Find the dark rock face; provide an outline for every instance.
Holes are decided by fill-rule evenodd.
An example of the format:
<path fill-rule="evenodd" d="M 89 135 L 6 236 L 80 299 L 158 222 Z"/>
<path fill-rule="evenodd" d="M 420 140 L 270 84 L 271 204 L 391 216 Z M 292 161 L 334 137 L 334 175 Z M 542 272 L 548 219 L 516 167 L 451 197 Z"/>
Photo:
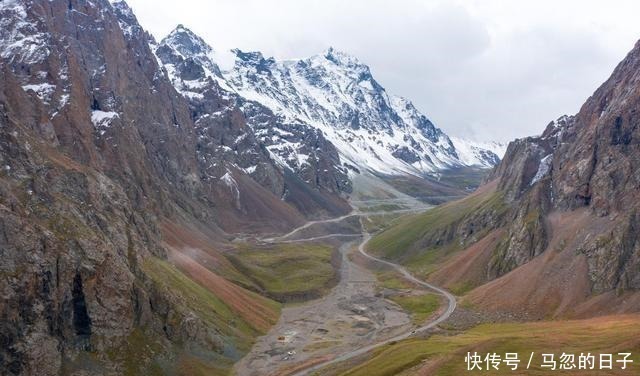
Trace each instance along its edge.
<path fill-rule="evenodd" d="M 232 110 L 215 120 L 203 115 L 225 108 L 214 86 L 203 90 L 202 101 L 188 101 L 176 90 L 150 48 L 151 39 L 138 24 L 125 2 L 70 0 L 13 0 L 0 2 L 0 258 L 0 290 L 4 293 L 0 305 L 0 368 L 5 374 L 45 375 L 70 374 L 82 368 L 88 353 L 103 354 L 126 345 L 133 335 L 152 338 L 167 359 L 175 359 L 177 349 L 186 344 L 212 354 L 239 354 L 232 340 L 222 337 L 216 327 L 177 308 L 182 302 L 156 286 L 144 271 L 145 259 L 166 257 L 158 221 L 176 217 L 216 233 L 251 229 L 256 222 L 271 227 L 258 230 L 284 230 L 305 220 L 295 205 L 281 201 L 294 177 L 286 177 L 253 133 L 240 110 Z M 346 211 L 337 181 L 312 175 L 318 187 L 333 185 L 335 190 L 319 196 L 337 212 Z M 124 374 L 122 362 L 98 356 L 92 363 L 104 374 Z M 182 76 L 185 80 L 201 78 L 206 67 L 187 60 Z M 305 208 L 305 214 L 318 214 L 322 204 L 318 198 Z M 143 369 L 149 359 L 141 357 L 139 367 Z M 315 141 L 322 150 L 322 140 Z"/>
<path fill-rule="evenodd" d="M 137 324 L 162 323 L 163 319 L 149 308 L 150 296 L 136 310 L 132 294 L 136 280 L 143 278 L 136 265 L 149 254 L 164 255 L 154 217 L 160 210 L 160 199 L 167 196 L 158 183 L 163 178 L 188 191 L 183 175 L 193 170 L 188 154 L 180 149 L 192 138 L 188 113 L 168 82 L 157 79 L 158 69 L 145 41 L 124 35 L 110 5 L 106 2 L 16 1 L 0 5 L 4 30 L 20 38 L 20 32 L 29 24 L 26 38 L 35 33 L 47 41 L 41 45 L 26 45 L 25 50 L 14 51 L 0 60 L 0 207 L 1 256 L 0 285 L 4 295 L 0 308 L 1 368 L 10 374 L 56 375 L 67 360 L 82 351 L 96 351 L 120 344 Z M 92 121 L 92 114 L 117 113 L 107 121 Z M 161 145 L 160 138 L 169 136 L 176 140 L 174 146 Z M 174 119 L 186 126 L 172 129 L 162 124 L 172 124 Z M 161 155 L 175 154 L 176 160 L 169 164 Z M 149 113 L 139 111 L 141 106 L 148 106 Z"/>
<path fill-rule="evenodd" d="M 511 201 L 515 215 L 508 226 L 510 235 L 494 257 L 493 275 L 500 275 L 530 260 L 544 251 L 551 235 L 546 223 L 547 215 L 553 211 L 571 211 L 586 207 L 594 217 L 609 217 L 613 228 L 591 229 L 591 237 L 578 246 L 578 252 L 587 256 L 593 292 L 602 292 L 614 289 L 638 289 L 640 274 L 640 248 L 637 241 L 638 211 L 638 196 L 640 184 L 640 169 L 637 162 L 640 158 L 640 129 L 636 113 L 640 105 L 640 43 L 629 54 L 617 67 L 610 78 L 587 101 L 576 116 L 563 117 L 550 124 L 542 135 L 512 142 L 502 162 L 492 175 L 499 180 L 499 187 Z"/>
<path fill-rule="evenodd" d="M 397 149 L 392 153 L 393 156 L 410 164 L 413 163 L 417 162 L 421 160 L 418 154 L 412 150 L 406 147 L 401 147 Z"/>
<path fill-rule="evenodd" d="M 82 283 L 81 274 L 76 274 L 73 281 L 72 295 L 73 313 L 73 325 L 77 336 L 83 339 L 88 339 L 91 335 L 91 319 L 88 314 Z"/>
<path fill-rule="evenodd" d="M 596 241 L 584 245 L 580 250 L 588 259 L 590 277 L 593 282 L 593 291 L 599 293 L 616 289 L 620 291 L 640 289 L 638 267 L 640 263 L 639 240 L 638 229 L 639 223 L 636 209 L 632 213 L 620 220 L 615 228 L 597 237 Z"/>
<path fill-rule="evenodd" d="M 575 121 L 578 125 L 572 135 L 576 141 L 559 148 L 557 163 L 559 167 L 554 175 L 556 179 L 562 180 L 563 184 L 554 190 L 562 207 L 575 207 L 585 205 L 591 206 L 598 215 L 604 215 L 616 211 L 625 211 L 636 204 L 635 195 L 640 180 L 636 162 L 640 151 L 638 147 L 639 137 L 638 119 L 636 114 L 640 101 L 637 81 L 640 74 L 640 46 L 636 45 L 626 58 L 619 64 L 608 81 L 603 84 L 583 106 Z"/>
<path fill-rule="evenodd" d="M 637 296 L 640 285 L 639 195 L 640 191 L 640 133 L 637 114 L 640 104 L 640 44 L 639 42 L 608 79 L 587 101 L 576 116 L 564 116 L 549 124 L 542 135 L 516 140 L 511 143 L 502 161 L 489 176 L 487 184 L 475 195 L 483 203 L 452 222 L 438 228 L 426 230 L 408 251 L 413 252 L 448 246 L 455 242 L 469 253 L 485 246 L 481 241 L 483 236 L 494 229 L 501 234 L 487 250 L 487 260 L 477 267 L 483 275 L 481 283 L 486 283 L 468 295 L 473 302 L 489 301 L 484 308 L 510 311 L 530 310 L 541 317 L 567 314 L 590 315 L 605 312 L 637 310 L 637 306 L 603 307 L 602 301 L 616 301 L 611 297 Z M 524 292 L 526 297 L 513 304 L 513 291 Z M 452 216 L 463 209 L 465 200 L 453 206 Z M 562 283 L 568 291 L 558 291 L 556 283 Z M 594 307 L 592 303 L 599 299 L 600 306 Z M 500 206 L 491 200 L 500 198 Z"/>
<path fill-rule="evenodd" d="M 263 106 L 255 102 L 239 100 L 240 106 L 254 132 L 260 135 L 259 142 L 300 177 L 302 181 L 314 188 L 326 190 L 333 193 L 345 192 L 349 194 L 352 190 L 351 182 L 348 177 L 346 169 L 340 165 L 340 158 L 336 149 L 324 136 L 321 131 L 302 123 L 290 123 Z M 298 156 L 304 156 L 304 164 Z"/>
<path fill-rule="evenodd" d="M 261 185 L 306 214 L 322 213 L 335 214 L 348 210 L 346 202 L 340 202 L 339 194 L 351 192 L 351 184 L 334 146 L 326 140 L 321 132 L 303 123 L 290 123 L 259 103 L 246 100 L 228 88 L 223 88 L 214 78 L 219 77 L 220 70 L 210 56 L 214 52 L 204 41 L 185 28 L 179 26 L 157 46 L 156 54 L 165 66 L 174 85 L 188 100 L 198 136 L 198 150 L 200 163 L 211 177 L 219 177 L 225 174 L 228 165 L 239 167 Z M 257 72 L 266 72 L 273 61 L 262 57 L 260 53 L 244 53 L 237 51 L 241 63 L 258 66 Z M 310 197 L 310 201 L 301 206 L 299 200 L 292 200 L 290 186 L 306 186 L 305 190 L 315 191 Z M 325 196 L 324 202 L 313 202 L 316 195 Z M 209 72 L 209 75 L 191 74 L 194 70 L 198 72 Z M 296 174 L 286 173 L 287 168 Z M 220 155 L 224 156 L 220 164 Z"/>

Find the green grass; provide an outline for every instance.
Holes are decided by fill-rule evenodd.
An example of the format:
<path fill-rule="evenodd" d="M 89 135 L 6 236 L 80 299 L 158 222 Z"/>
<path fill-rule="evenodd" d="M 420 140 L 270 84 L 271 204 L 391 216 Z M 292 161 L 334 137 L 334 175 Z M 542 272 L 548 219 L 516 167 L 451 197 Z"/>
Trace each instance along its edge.
<path fill-rule="evenodd" d="M 220 376 L 229 374 L 236 356 L 247 352 L 257 336 L 264 334 L 264 330 L 257 329 L 243 319 L 212 292 L 191 279 L 167 261 L 153 257 L 148 257 L 141 266 L 151 283 L 166 297 L 169 308 L 166 323 L 169 328 L 179 328 L 184 318 L 195 314 L 211 332 L 219 336 L 225 347 L 225 354 L 211 349 L 196 342 L 169 341 L 162 335 L 149 328 L 135 328 L 122 345 L 109 349 L 105 353 L 111 361 L 121 365 L 121 375 L 186 375 L 203 376 L 207 375 Z M 258 301 L 267 301 L 264 297 L 254 294 Z M 280 305 L 269 300 L 272 305 Z"/>
<path fill-rule="evenodd" d="M 421 295 L 399 295 L 388 298 L 401 306 L 404 310 L 410 313 L 415 324 L 420 324 L 430 317 L 436 312 L 440 305 L 440 297 L 434 294 L 429 293 Z"/>
<path fill-rule="evenodd" d="M 486 177 L 491 170 L 492 169 L 468 167 L 466 168 L 452 169 L 441 172 L 440 178 L 440 182 L 462 189 L 478 187 Z"/>
<path fill-rule="evenodd" d="M 399 275 L 396 271 L 387 271 L 385 272 L 377 272 L 376 276 L 381 286 L 388 289 L 395 290 L 400 290 L 409 289 L 414 286 L 404 278 Z"/>
<path fill-rule="evenodd" d="M 107 350 L 106 354 L 110 361 L 121 365 L 121 375 L 126 376 L 147 375 L 152 376 L 175 375 L 204 376 L 219 376 L 228 375 L 233 364 L 233 360 L 224 357 L 218 353 L 209 354 L 199 351 L 197 355 L 190 354 L 188 350 L 171 344 L 166 340 L 156 334 L 151 335 L 140 328 L 135 328 L 122 345 Z M 166 359 L 175 357 L 175 361 L 167 363 Z M 200 357 L 205 354 L 205 358 Z"/>
<path fill-rule="evenodd" d="M 146 258 L 143 268 L 146 274 L 162 289 L 179 302 L 174 308 L 183 314 L 193 312 L 203 321 L 219 331 L 233 342 L 241 350 L 248 350 L 254 338 L 261 333 L 245 322 L 236 314 L 221 300 L 211 292 L 194 281 L 167 262 L 154 257 Z M 171 316 L 168 321 L 175 320 L 174 324 L 178 325 L 179 315 Z"/>
<path fill-rule="evenodd" d="M 243 247 L 229 257 L 233 263 L 271 297 L 277 300 L 285 300 L 306 295 L 317 297 L 330 288 L 336 277 L 336 271 L 331 263 L 333 251 L 332 247 L 322 245 L 304 244 L 283 244 L 264 249 L 259 249 Z"/>
<path fill-rule="evenodd" d="M 525 371 L 520 368 L 516 373 L 503 366 L 497 372 L 475 371 L 476 373 L 496 375 L 543 375 L 568 374 L 572 375 L 589 374 L 603 374 L 596 371 L 552 371 L 541 368 L 541 353 L 555 353 L 557 359 L 562 352 L 577 354 L 591 352 L 592 354 L 626 352 L 631 352 L 634 363 L 628 366 L 627 371 L 615 370 L 614 375 L 640 375 L 640 316 L 613 316 L 586 320 L 556 321 L 530 323 L 482 324 L 459 335 L 435 335 L 427 339 L 411 339 L 388 345 L 373 351 L 368 360 L 353 368 L 342 371 L 341 376 L 372 376 L 417 375 L 420 367 L 426 360 L 432 368 L 428 374 L 433 375 L 451 376 L 467 374 L 465 359 L 466 353 L 476 351 L 480 354 L 516 352 L 521 360 L 521 368 L 525 366 L 532 351 L 535 355 L 531 370 Z"/>
<path fill-rule="evenodd" d="M 387 228 L 391 226 L 398 221 L 400 217 L 407 215 L 406 213 L 387 213 L 389 214 L 384 214 L 367 216 L 362 218 L 362 223 L 366 231 L 370 233 L 375 233 Z"/>
<path fill-rule="evenodd" d="M 489 193 L 473 195 L 458 201 L 438 206 L 421 214 L 403 217 L 394 225 L 376 236 L 369 242 L 368 247 L 373 253 L 388 259 L 399 260 L 408 265 L 415 265 L 419 267 L 432 263 L 443 256 L 436 251 L 441 248 L 441 253 L 447 253 L 456 249 L 459 242 L 455 239 L 450 239 L 448 243 L 443 243 L 439 236 L 470 215 L 476 215 L 480 213 L 493 212 L 498 216 L 507 211 L 507 207 L 500 193 L 487 192 Z M 428 244 L 432 237 L 440 241 L 440 244 Z M 486 229 L 487 233 L 491 229 Z"/>
<path fill-rule="evenodd" d="M 427 249 L 420 252 L 412 252 L 403 262 L 411 272 L 420 277 L 425 278 L 432 272 L 438 269 L 439 266 L 445 259 L 461 249 L 460 245 L 456 240 L 444 246 Z"/>
<path fill-rule="evenodd" d="M 449 287 L 450 292 L 458 296 L 462 296 L 476 287 L 477 287 L 476 284 L 472 283 L 468 281 L 463 281 L 465 282 L 461 282 Z"/>
<path fill-rule="evenodd" d="M 163 375 L 164 373 L 156 361 L 158 356 L 166 352 L 168 348 L 160 339 L 149 335 L 139 328 L 135 328 L 126 339 L 124 344 L 115 348 L 109 349 L 106 353 L 110 360 L 121 363 L 123 368 L 122 371 L 124 376 L 131 376 L 143 373 L 149 375 Z"/>
<path fill-rule="evenodd" d="M 187 376 L 225 376 L 230 375 L 233 364 L 231 360 L 224 359 L 224 360 L 205 361 L 197 357 L 188 355 L 184 355 L 179 359 L 177 374 Z"/>

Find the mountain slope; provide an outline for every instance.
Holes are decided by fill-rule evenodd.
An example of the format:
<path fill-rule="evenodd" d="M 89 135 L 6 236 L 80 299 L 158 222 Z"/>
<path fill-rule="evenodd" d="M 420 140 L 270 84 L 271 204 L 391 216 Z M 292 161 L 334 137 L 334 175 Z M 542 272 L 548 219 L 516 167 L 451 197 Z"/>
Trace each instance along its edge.
<path fill-rule="evenodd" d="M 371 75 L 369 68 L 354 58 L 330 48 L 324 54 L 298 61 L 277 62 L 273 59 L 266 59 L 259 53 L 245 53 L 235 49 L 237 59 L 233 70 L 225 73 L 231 86 L 242 96 L 262 103 L 291 120 L 302 121 L 320 129 L 338 148 L 346 161 L 359 167 L 365 167 L 381 173 L 422 173 L 457 164 L 455 150 L 446 136 L 414 108 L 412 104 L 403 98 L 389 96 Z"/>
<path fill-rule="evenodd" d="M 472 196 L 439 208 L 437 225 L 433 225 L 433 213 L 428 213 L 400 224 L 381 234 L 371 242 L 372 249 L 387 257 L 401 260 L 418 272 L 463 294 L 469 291 L 466 300 L 477 308 L 521 314 L 525 317 L 586 316 L 607 313 L 634 312 L 640 310 L 640 253 L 638 188 L 640 184 L 640 133 L 636 113 L 640 105 L 640 42 L 614 70 L 612 75 L 586 102 L 576 116 L 564 116 L 549 124 L 542 135 L 517 140 L 509 144 L 505 157 L 489 178 L 490 182 Z"/>
<path fill-rule="evenodd" d="M 339 151 L 315 126 L 287 118 L 226 88 L 214 66 L 195 58 L 209 53 L 201 46 L 176 44 L 164 52 L 143 29 L 125 2 L 100 0 L 5 0 L 0 2 L 0 254 L 0 289 L 4 292 L 0 310 L 0 367 L 9 374 L 85 374 L 221 373 L 245 352 L 253 340 L 275 322 L 279 305 L 246 289 L 252 287 L 223 252 L 240 233 L 283 232 L 304 222 L 307 217 L 335 215 L 351 210 L 344 197 L 351 185 Z"/>
<path fill-rule="evenodd" d="M 0 239 L 0 288 L 4 292 L 0 310 L 0 368 L 4 373 L 50 375 L 82 373 L 126 374 L 179 373 L 181 368 L 202 370 L 202 374 L 220 373 L 245 352 L 253 340 L 277 320 L 278 304 L 222 279 L 220 275 L 238 276 L 219 248 L 229 245 L 227 231 L 284 231 L 304 221 L 301 212 L 236 166 L 227 163 L 220 177 L 209 173 L 210 162 L 225 161 L 224 149 L 199 143 L 201 129 L 194 124 L 189 103 L 177 92 L 151 50 L 149 35 L 140 27 L 130 9 L 121 1 L 8 0 L 0 2 Z M 167 244 L 167 228 L 185 228 L 192 245 L 194 234 L 204 234 L 207 260 L 216 259 L 216 267 L 197 265 L 180 258 L 173 244 Z M 213 124 L 221 130 L 246 127 L 242 114 Z M 182 262 L 167 263 L 169 256 Z M 208 159 L 197 156 L 201 149 Z"/>
<path fill-rule="evenodd" d="M 200 38 L 180 25 L 159 44 L 158 53 L 161 57 L 171 50 L 202 67 L 200 81 L 193 82 L 192 77 L 176 74 L 176 63 L 164 58 L 167 69 L 179 91 L 192 100 L 198 96 L 189 87 L 206 85 L 203 80 L 210 79 L 227 97 L 235 97 L 239 107 L 246 113 L 269 113 L 268 118 L 275 120 L 267 128 L 251 121 L 253 116 L 247 116 L 261 142 L 265 143 L 275 159 L 295 171 L 303 169 L 309 159 L 309 148 L 301 150 L 301 143 L 292 142 L 283 136 L 295 135 L 302 130 L 326 139 L 334 146 L 340 157 L 334 156 L 333 165 L 336 171 L 344 172 L 345 167 L 353 173 L 364 171 L 390 175 L 407 174 L 421 176 L 444 169 L 473 165 L 486 167 L 495 165 L 501 156 L 483 144 L 470 145 L 468 141 L 458 140 L 464 155 L 458 155 L 457 149 L 444 132 L 437 128 L 406 99 L 388 94 L 373 77 L 368 66 L 353 57 L 330 48 L 324 53 L 307 59 L 292 61 L 277 61 L 272 58 L 265 58 L 261 53 L 232 50 L 236 60 L 233 68 L 226 70 L 220 68 L 218 54 Z"/>
<path fill-rule="evenodd" d="M 343 214 L 349 209 L 340 194 L 350 192 L 351 188 L 345 169 L 339 165 L 339 159 L 335 149 L 317 130 L 301 125 L 285 123 L 268 109 L 257 103 L 249 102 L 222 87 L 225 82 L 220 80 L 219 69 L 209 58 L 214 52 L 204 41 L 180 25 L 176 30 L 155 47 L 155 52 L 177 90 L 187 99 L 198 135 L 198 155 L 212 179 L 219 179 L 227 174 L 230 169 L 241 171 L 284 201 L 290 203 L 304 214 L 313 216 Z"/>
<path fill-rule="evenodd" d="M 468 166 L 479 166 L 487 168 L 491 168 L 499 164 L 500 160 L 505 155 L 507 144 L 499 142 L 479 142 L 457 137 L 450 137 L 461 163 Z"/>

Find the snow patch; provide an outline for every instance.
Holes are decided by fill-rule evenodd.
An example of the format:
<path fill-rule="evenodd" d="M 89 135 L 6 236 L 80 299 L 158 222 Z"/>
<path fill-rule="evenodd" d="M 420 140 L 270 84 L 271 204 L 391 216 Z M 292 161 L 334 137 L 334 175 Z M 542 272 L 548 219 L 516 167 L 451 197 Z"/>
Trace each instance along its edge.
<path fill-rule="evenodd" d="M 256 171 L 257 167 L 257 165 L 253 165 L 243 169 L 247 174 L 252 174 Z"/>
<path fill-rule="evenodd" d="M 31 91 L 35 93 L 41 101 L 46 102 L 44 103 L 49 103 L 52 95 L 55 90 L 56 86 L 48 83 L 42 83 L 40 84 L 35 84 L 23 85 L 22 87 L 25 92 Z"/>
<path fill-rule="evenodd" d="M 13 0 L 0 1 L 0 56 L 5 59 L 29 64 L 34 64 L 42 61 L 50 54 L 49 43 L 49 34 L 40 32 L 35 23 L 28 20 L 27 12 L 23 1 Z"/>
<path fill-rule="evenodd" d="M 68 104 L 70 97 L 70 95 L 68 94 L 64 94 L 60 96 L 59 104 L 59 108 L 62 108 Z"/>
<path fill-rule="evenodd" d="M 96 129 L 100 129 L 100 135 L 102 135 L 106 132 L 105 128 L 109 128 L 114 118 L 119 118 L 119 114 L 113 111 L 108 112 L 97 110 L 93 110 L 91 116 L 91 120 L 94 125 Z"/>
<path fill-rule="evenodd" d="M 551 164 L 553 158 L 553 154 L 549 154 L 540 160 L 540 163 L 536 174 L 533 178 L 530 184 L 532 186 L 543 178 L 548 174 L 550 170 Z"/>
<path fill-rule="evenodd" d="M 494 158 L 502 159 L 506 152 L 507 144 L 498 142 L 479 142 L 457 137 L 450 137 L 459 158 L 465 165 L 472 166 L 493 167 L 495 163 Z"/>
<path fill-rule="evenodd" d="M 304 143 L 295 142 L 299 129 L 312 129 L 323 134 L 325 138 L 335 146 L 339 155 L 338 166 L 347 163 L 361 170 L 387 174 L 410 174 L 421 176 L 454 166 L 473 165 L 493 166 L 503 154 L 504 150 L 491 154 L 498 145 L 488 145 L 494 149 L 484 150 L 483 145 L 475 144 L 459 157 L 452 142 L 446 134 L 436 127 L 406 99 L 390 95 L 372 77 L 369 67 L 350 55 L 331 48 L 323 53 L 306 59 L 278 61 L 272 58 L 266 58 L 259 52 L 232 51 L 233 64 L 225 61 L 224 54 L 214 50 L 188 29 L 180 26 L 161 42 L 161 46 L 171 48 L 172 54 L 165 67 L 176 89 L 189 99 L 202 99 L 198 94 L 210 86 L 209 78 L 217 83 L 243 110 L 252 101 L 272 110 L 278 119 L 277 124 L 294 125 L 295 133 L 269 124 L 268 132 L 262 128 L 266 125 L 258 119 L 258 124 L 248 121 L 258 137 L 265 143 L 272 159 L 278 164 L 296 171 L 316 155 L 304 150 Z M 177 71 L 181 60 L 193 59 L 204 69 L 206 78 L 194 81 L 183 81 Z"/>
<path fill-rule="evenodd" d="M 368 90 L 373 91 L 374 89 L 373 85 L 372 84 L 369 80 L 364 80 L 366 81 L 360 81 L 358 84 L 359 86 Z"/>
<path fill-rule="evenodd" d="M 240 205 L 240 193 L 237 182 L 236 182 L 231 173 L 228 169 L 227 171 L 220 179 L 224 184 L 228 186 L 230 190 L 232 195 L 234 195 L 236 203 L 236 205 L 239 209 Z"/>

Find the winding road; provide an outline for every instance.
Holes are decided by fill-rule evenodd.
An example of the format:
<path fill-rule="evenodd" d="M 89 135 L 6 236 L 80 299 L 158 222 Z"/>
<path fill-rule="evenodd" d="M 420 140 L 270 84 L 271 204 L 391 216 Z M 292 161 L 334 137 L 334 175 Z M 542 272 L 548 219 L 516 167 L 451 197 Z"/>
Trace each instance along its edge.
<path fill-rule="evenodd" d="M 328 223 L 336 223 L 351 217 L 362 217 L 379 215 L 418 212 L 431 208 L 426 206 L 424 207 L 419 207 L 407 209 L 402 209 L 387 211 L 372 211 L 370 212 L 366 211 L 354 210 L 349 213 L 342 216 L 328 219 L 311 221 L 307 222 L 288 233 L 277 237 L 267 238 L 260 239 L 264 242 L 269 243 L 277 243 L 299 241 L 309 241 L 316 240 L 320 237 L 315 238 L 311 238 L 291 240 L 284 240 L 303 230 L 308 228 L 314 225 Z M 326 238 L 334 236 L 344 236 L 347 234 L 330 234 L 323 237 Z"/>
<path fill-rule="evenodd" d="M 449 318 L 456 308 L 457 304 L 455 297 L 452 294 L 441 288 L 419 279 L 414 276 L 403 267 L 398 264 L 394 263 L 372 256 L 365 251 L 365 247 L 371 238 L 370 234 L 365 232 L 362 241 L 358 247 L 359 252 L 367 258 L 376 262 L 389 266 L 393 268 L 403 275 L 403 277 L 412 282 L 432 290 L 444 296 L 447 300 L 448 304 L 446 310 L 433 320 L 426 324 L 418 328 L 383 341 L 351 351 L 329 360 L 314 365 L 301 371 L 296 372 L 291 376 L 299 376 L 308 375 L 312 372 L 317 371 L 327 366 L 351 359 L 364 354 L 376 348 L 411 337 L 412 335 L 431 329 Z"/>
<path fill-rule="evenodd" d="M 364 354 L 379 347 L 408 338 L 420 332 L 426 331 L 436 326 L 449 318 L 456 308 L 457 303 L 455 297 L 447 291 L 439 287 L 419 279 L 406 270 L 403 266 L 371 255 L 366 252 L 365 248 L 372 235 L 365 231 L 362 225 L 363 230 L 362 234 L 330 234 L 310 238 L 290 240 L 285 240 L 302 230 L 315 224 L 337 222 L 353 216 L 358 216 L 362 217 L 379 214 L 388 214 L 400 212 L 410 212 L 424 210 L 424 208 L 417 208 L 413 209 L 405 209 L 393 211 L 379 212 L 362 212 L 355 210 L 348 214 L 340 217 L 325 220 L 321 220 L 308 222 L 286 234 L 276 238 L 262 239 L 266 242 L 299 242 L 312 241 L 332 237 L 362 236 L 362 240 L 358 247 L 358 251 L 365 257 L 373 261 L 390 267 L 397 271 L 407 280 L 418 285 L 434 291 L 439 294 L 445 297 L 447 301 L 447 307 L 439 316 L 422 326 L 373 344 L 358 348 L 322 362 L 311 365 L 304 369 L 294 372 L 289 376 L 304 376 L 328 366 L 351 359 Z"/>

